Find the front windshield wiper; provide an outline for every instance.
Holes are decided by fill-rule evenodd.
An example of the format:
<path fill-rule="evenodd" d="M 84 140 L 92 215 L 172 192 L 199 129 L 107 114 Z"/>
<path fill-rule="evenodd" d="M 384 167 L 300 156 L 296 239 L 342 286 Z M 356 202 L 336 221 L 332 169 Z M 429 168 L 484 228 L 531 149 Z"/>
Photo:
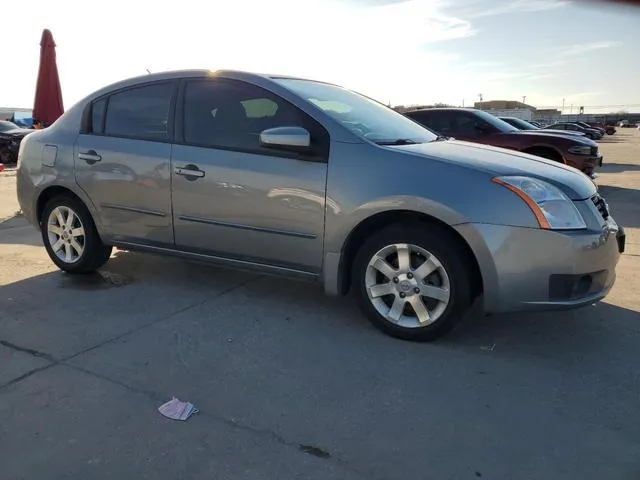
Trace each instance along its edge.
<path fill-rule="evenodd" d="M 450 139 L 451 137 L 444 136 L 440 135 L 438 135 L 434 141 L 445 141 Z"/>
<path fill-rule="evenodd" d="M 375 143 L 379 145 L 388 145 L 393 146 L 406 145 L 410 145 L 420 143 L 410 139 L 395 139 L 397 140 L 383 141 L 376 141 Z"/>

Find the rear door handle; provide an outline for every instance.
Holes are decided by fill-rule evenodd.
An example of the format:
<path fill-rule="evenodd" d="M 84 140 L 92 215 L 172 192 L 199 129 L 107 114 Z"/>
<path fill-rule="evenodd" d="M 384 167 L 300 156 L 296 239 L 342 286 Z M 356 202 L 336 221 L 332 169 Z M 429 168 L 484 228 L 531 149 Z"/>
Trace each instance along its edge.
<path fill-rule="evenodd" d="M 89 164 L 93 164 L 97 162 L 101 161 L 102 157 L 94 150 L 89 150 L 85 152 L 81 152 L 78 154 L 78 158 L 85 161 Z"/>
<path fill-rule="evenodd" d="M 187 180 L 195 180 L 201 178 L 205 176 L 205 172 L 201 170 L 195 165 L 190 164 L 183 167 L 176 167 L 174 170 L 175 174 L 183 176 L 187 178 Z"/>

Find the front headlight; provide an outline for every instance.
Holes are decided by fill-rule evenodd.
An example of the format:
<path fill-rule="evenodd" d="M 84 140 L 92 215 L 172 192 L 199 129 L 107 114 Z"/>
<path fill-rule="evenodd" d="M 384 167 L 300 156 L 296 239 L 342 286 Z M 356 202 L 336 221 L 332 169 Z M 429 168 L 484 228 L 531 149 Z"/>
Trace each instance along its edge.
<path fill-rule="evenodd" d="M 590 155 L 591 153 L 591 147 L 587 145 L 583 145 L 585 146 L 575 146 L 571 147 L 568 149 L 569 153 L 581 155 Z"/>
<path fill-rule="evenodd" d="M 585 229 L 586 225 L 580 213 L 573 202 L 558 188 L 544 181 L 530 177 L 518 176 L 493 177 L 492 181 L 510 190 L 521 198 L 533 212 L 541 228 L 554 230 L 571 229 Z"/>

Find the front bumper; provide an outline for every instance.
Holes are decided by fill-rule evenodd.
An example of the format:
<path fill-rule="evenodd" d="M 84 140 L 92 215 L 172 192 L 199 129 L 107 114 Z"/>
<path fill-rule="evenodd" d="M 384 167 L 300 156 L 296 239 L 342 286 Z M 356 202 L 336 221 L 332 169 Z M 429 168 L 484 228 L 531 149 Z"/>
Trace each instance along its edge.
<path fill-rule="evenodd" d="M 565 163 L 579 170 L 588 175 L 590 175 L 594 173 L 597 167 L 601 166 L 603 161 L 603 155 L 599 153 L 592 155 L 583 155 L 567 154 L 565 157 Z"/>
<path fill-rule="evenodd" d="M 472 225 L 488 250 L 488 255 L 476 254 L 483 278 L 485 311 L 494 313 L 521 311 L 570 309 L 590 304 L 605 297 L 612 288 L 616 278 L 615 269 L 624 246 L 624 230 L 611 220 L 599 231 L 551 231 L 517 227 L 481 224 Z M 478 254 L 477 245 L 471 247 Z"/>

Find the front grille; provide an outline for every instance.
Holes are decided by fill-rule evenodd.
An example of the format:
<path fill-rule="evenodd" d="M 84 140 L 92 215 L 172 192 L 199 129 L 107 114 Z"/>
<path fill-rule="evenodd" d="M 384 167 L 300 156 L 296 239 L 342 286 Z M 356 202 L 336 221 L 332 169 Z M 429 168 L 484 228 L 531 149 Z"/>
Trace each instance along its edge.
<path fill-rule="evenodd" d="M 609 207 L 606 201 L 598 193 L 590 198 L 594 204 L 604 220 L 606 220 L 610 217 Z"/>

